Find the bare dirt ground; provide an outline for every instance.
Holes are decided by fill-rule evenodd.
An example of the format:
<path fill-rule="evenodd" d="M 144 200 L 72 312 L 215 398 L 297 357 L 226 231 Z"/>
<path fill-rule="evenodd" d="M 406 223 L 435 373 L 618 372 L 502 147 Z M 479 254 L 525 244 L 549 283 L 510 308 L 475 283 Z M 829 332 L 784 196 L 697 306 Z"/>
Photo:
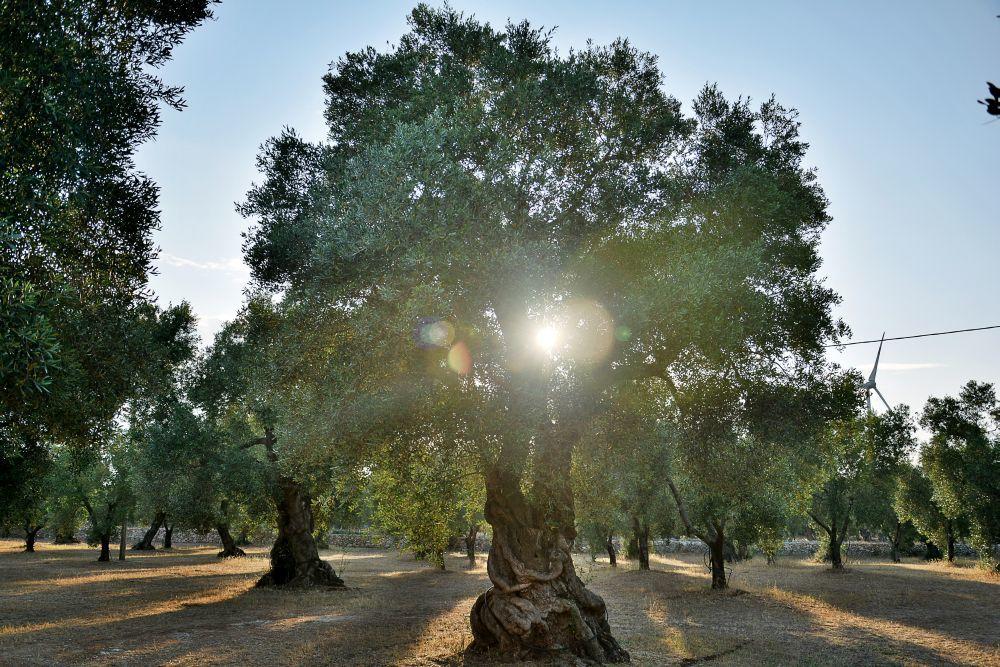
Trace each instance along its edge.
<path fill-rule="evenodd" d="M 249 558 L 224 561 L 215 558 L 216 547 L 179 547 L 170 552 L 129 552 L 126 562 L 97 563 L 94 548 L 39 543 L 37 554 L 20 554 L 21 542 L 0 539 L 0 664 L 339 665 L 460 665 L 469 637 L 467 613 L 476 595 L 487 586 L 484 557 L 473 570 L 458 556 L 449 557 L 444 573 L 396 553 L 370 550 L 340 550 L 323 553 L 351 587 L 345 591 L 300 593 L 252 589 L 255 579 L 267 568 L 266 548 L 251 548 Z M 770 567 L 758 559 L 733 567 L 731 592 L 713 593 L 700 556 L 653 556 L 653 572 L 638 572 L 628 563 L 616 569 L 579 557 L 578 572 L 608 603 L 612 629 L 638 665 L 689 664 L 710 660 L 713 665 L 803 664 L 812 665 L 933 664 L 1000 665 L 1000 579 L 971 568 L 924 563 L 850 562 L 846 572 L 834 573 L 822 565 L 787 558 Z"/>

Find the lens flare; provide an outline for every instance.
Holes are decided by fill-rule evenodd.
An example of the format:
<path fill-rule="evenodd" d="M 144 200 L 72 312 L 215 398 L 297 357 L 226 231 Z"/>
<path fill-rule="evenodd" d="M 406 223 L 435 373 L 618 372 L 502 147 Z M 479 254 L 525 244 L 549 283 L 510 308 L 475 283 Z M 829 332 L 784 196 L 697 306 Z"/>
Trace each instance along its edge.
<path fill-rule="evenodd" d="M 468 374 L 472 369 L 472 360 L 470 351 L 464 341 L 460 341 L 453 345 L 447 354 L 447 360 L 449 368 L 456 373 L 463 375 Z"/>
<path fill-rule="evenodd" d="M 444 319 L 432 317 L 426 317 L 419 320 L 414 330 L 414 338 L 418 346 L 425 348 L 445 348 L 451 345 L 455 337 L 455 328 L 451 323 Z"/>
<path fill-rule="evenodd" d="M 583 299 L 573 299 L 566 303 L 562 314 L 567 332 L 567 345 L 573 357 L 581 361 L 592 363 L 598 362 L 605 358 L 612 348 L 617 334 L 614 320 L 605 308 L 595 301 Z"/>

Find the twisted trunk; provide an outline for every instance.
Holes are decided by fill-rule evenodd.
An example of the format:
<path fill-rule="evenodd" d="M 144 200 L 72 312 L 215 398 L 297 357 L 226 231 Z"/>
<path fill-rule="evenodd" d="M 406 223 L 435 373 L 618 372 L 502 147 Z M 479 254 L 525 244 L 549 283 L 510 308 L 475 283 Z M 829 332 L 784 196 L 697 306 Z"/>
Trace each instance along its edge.
<path fill-rule="evenodd" d="M 493 528 L 493 539 L 486 566 L 493 587 L 476 599 L 470 618 L 474 641 L 469 652 L 490 652 L 504 660 L 529 660 L 577 662 L 628 662 L 629 655 L 612 636 L 603 599 L 586 588 L 575 572 L 570 550 L 575 534 L 567 458 L 542 460 L 543 477 L 534 483 L 532 503 L 524 496 L 517 478 L 499 469 L 493 469 L 487 477 L 486 519 Z"/>
<path fill-rule="evenodd" d="M 165 521 L 166 515 L 164 511 L 158 511 L 155 515 L 149 529 L 146 532 L 140 541 L 131 547 L 134 550 L 155 550 L 153 542 L 160 528 Z"/>
<path fill-rule="evenodd" d="M 314 527 L 309 496 L 305 489 L 293 479 L 279 472 L 274 497 L 278 512 L 278 536 L 270 552 L 270 570 L 258 580 L 256 587 L 281 586 L 305 588 L 319 587 L 332 588 L 344 587 L 344 583 L 336 574 L 332 566 L 319 557 L 317 546 L 312 534 Z M 263 440 L 270 461 L 276 466 L 278 461 L 274 449 L 274 434 L 269 428 Z"/>
<path fill-rule="evenodd" d="M 24 551 L 26 552 L 35 553 L 35 545 L 37 534 L 41 529 L 42 525 L 34 526 L 30 524 L 25 524 L 25 547 Z"/>
<path fill-rule="evenodd" d="M 615 546 L 613 540 L 613 534 L 609 532 L 606 542 L 606 549 L 609 556 L 609 562 L 611 567 L 617 567 L 616 552 Z"/>

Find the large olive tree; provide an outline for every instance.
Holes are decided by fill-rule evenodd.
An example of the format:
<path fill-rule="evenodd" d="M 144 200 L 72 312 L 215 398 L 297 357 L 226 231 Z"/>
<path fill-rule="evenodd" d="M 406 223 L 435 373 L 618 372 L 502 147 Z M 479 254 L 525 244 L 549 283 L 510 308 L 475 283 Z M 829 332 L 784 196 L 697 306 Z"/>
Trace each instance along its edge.
<path fill-rule="evenodd" d="M 692 119 L 664 91 L 655 58 L 623 42 L 559 54 L 547 33 L 522 23 L 497 30 L 451 11 L 419 7 L 410 16 L 412 30 L 385 54 L 371 49 L 345 55 L 326 78 L 329 142 L 311 146 L 289 131 L 267 144 L 259 161 L 266 180 L 249 194 L 242 211 L 257 219 L 244 248 L 257 283 L 295 308 L 301 328 L 353 351 L 328 371 L 340 380 L 348 370 L 354 387 L 345 395 L 342 382 L 320 383 L 307 394 L 334 399 L 299 402 L 283 422 L 291 432 L 329 421 L 357 430 L 357 414 L 383 426 L 379 439 L 410 437 L 414 443 L 474 452 L 486 481 L 485 516 L 494 534 L 487 567 L 493 587 L 477 600 L 472 611 L 473 648 L 522 659 L 561 656 L 607 662 L 629 659 L 611 633 L 604 602 L 576 576 L 570 548 L 576 536 L 571 470 L 574 447 L 609 406 L 614 389 L 632 382 L 670 382 L 679 396 L 698 375 L 753 374 L 753 369 L 817 362 L 822 344 L 840 331 L 829 312 L 837 297 L 816 279 L 818 235 L 827 222 L 826 201 L 811 171 L 804 169 L 794 113 L 772 101 L 755 110 L 708 87 L 698 98 Z M 337 449 L 336 431 L 312 445 Z M 397 414 L 397 430 L 383 427 Z"/>

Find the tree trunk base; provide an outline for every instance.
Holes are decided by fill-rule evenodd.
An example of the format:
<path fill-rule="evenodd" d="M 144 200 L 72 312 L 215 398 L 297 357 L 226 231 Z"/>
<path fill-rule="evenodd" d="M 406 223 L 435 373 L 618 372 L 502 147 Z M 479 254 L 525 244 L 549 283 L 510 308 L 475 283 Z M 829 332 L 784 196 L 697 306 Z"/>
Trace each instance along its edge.
<path fill-rule="evenodd" d="M 110 562 L 110 536 L 102 536 L 100 540 L 101 546 L 100 554 L 97 562 Z"/>
<path fill-rule="evenodd" d="M 470 613 L 470 622 L 474 640 L 467 651 L 472 655 L 486 655 L 503 660 L 555 662 L 559 664 L 596 664 L 630 662 L 629 655 L 612 636 L 605 604 L 601 597 L 587 589 L 575 573 L 569 543 L 559 535 L 545 550 L 534 528 L 504 526 L 497 520 L 487 568 L 494 586 L 479 596 Z M 508 545 L 515 540 L 510 535 L 519 535 L 518 545 L 539 543 L 538 555 L 549 554 L 529 567 Z"/>
<path fill-rule="evenodd" d="M 589 602 L 559 596 L 556 592 L 561 586 L 540 586 L 537 595 L 505 594 L 494 587 L 479 596 L 472 609 L 470 619 L 474 640 L 466 652 L 472 656 L 489 656 L 502 660 L 529 661 L 542 661 L 548 664 L 580 665 L 630 662 L 630 656 L 612 636 L 601 599 L 581 586 L 579 588 L 593 598 Z"/>
<path fill-rule="evenodd" d="M 271 569 L 258 580 L 255 587 L 311 588 L 344 588 L 344 581 L 338 577 L 330 564 L 317 557 L 300 563 L 296 562 L 287 539 L 279 537 L 271 551 Z"/>
<path fill-rule="evenodd" d="M 234 547 L 220 551 L 217 555 L 218 558 L 232 558 L 245 557 L 246 555 L 243 549 L 234 546 Z"/>

